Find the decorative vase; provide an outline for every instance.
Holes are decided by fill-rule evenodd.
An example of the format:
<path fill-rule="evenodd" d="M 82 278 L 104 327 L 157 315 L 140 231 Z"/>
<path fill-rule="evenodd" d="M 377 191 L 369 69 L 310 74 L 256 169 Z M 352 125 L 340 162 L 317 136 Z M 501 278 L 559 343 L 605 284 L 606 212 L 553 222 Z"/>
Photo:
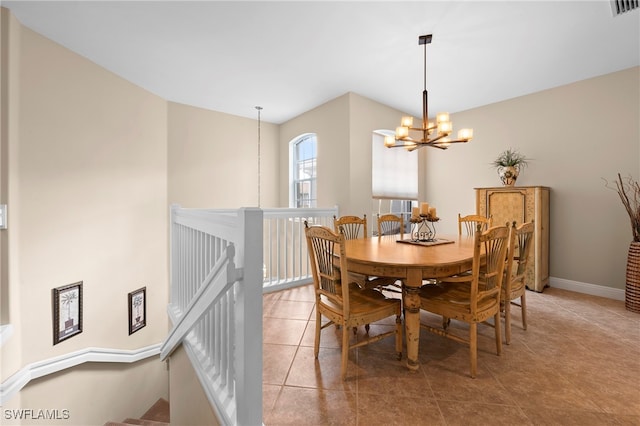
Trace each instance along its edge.
<path fill-rule="evenodd" d="M 519 174 L 519 169 L 515 166 L 506 166 L 498 168 L 498 173 L 502 182 L 506 186 L 511 186 L 515 185 L 515 183 Z"/>
<path fill-rule="evenodd" d="M 640 313 L 640 242 L 634 241 L 630 243 L 627 261 L 625 297 L 625 308 L 630 311 Z"/>

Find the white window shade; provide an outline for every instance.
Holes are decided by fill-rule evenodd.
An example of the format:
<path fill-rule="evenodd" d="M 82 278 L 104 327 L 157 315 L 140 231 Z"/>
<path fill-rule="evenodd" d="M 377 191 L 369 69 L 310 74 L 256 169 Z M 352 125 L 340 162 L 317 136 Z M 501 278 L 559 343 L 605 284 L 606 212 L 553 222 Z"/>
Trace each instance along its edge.
<path fill-rule="evenodd" d="M 414 200 L 418 198 L 418 153 L 414 152 L 409 152 L 402 148 L 387 148 L 384 144 L 384 136 L 388 134 L 394 135 L 393 131 L 380 131 L 373 132 L 372 143 L 372 198 L 400 199 L 407 200 Z"/>

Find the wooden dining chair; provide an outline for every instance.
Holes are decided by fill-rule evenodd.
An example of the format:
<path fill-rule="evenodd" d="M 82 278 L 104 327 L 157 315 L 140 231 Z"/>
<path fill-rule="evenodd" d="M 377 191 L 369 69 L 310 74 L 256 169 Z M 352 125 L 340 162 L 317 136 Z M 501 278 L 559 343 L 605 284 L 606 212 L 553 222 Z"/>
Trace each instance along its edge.
<path fill-rule="evenodd" d="M 404 238 L 404 217 L 393 214 L 377 214 L 377 233 L 378 237 L 388 235 L 400 235 L 400 239 Z M 365 283 L 365 288 L 373 288 L 382 291 L 387 291 L 395 293 L 402 293 L 402 288 L 401 284 L 398 284 L 399 279 L 391 277 L 369 277 Z"/>
<path fill-rule="evenodd" d="M 463 235 L 463 228 L 466 235 L 474 235 L 478 224 L 482 225 L 483 232 L 492 226 L 492 219 L 490 216 L 489 218 L 479 215 L 470 215 L 462 216 L 458 213 L 458 225 L 459 235 Z"/>
<path fill-rule="evenodd" d="M 347 215 L 338 217 L 334 215 L 334 232 L 338 233 L 341 225 L 345 239 L 368 238 L 367 220 L 366 213 L 362 218 L 352 215 Z"/>
<path fill-rule="evenodd" d="M 399 234 L 400 238 L 404 238 L 404 221 L 403 217 L 398 215 L 392 214 L 384 214 L 382 215 L 378 214 L 377 219 L 377 228 L 378 236 L 389 235 L 394 235 Z"/>
<path fill-rule="evenodd" d="M 513 236 L 512 227 L 504 226 L 492 227 L 483 232 L 479 224 L 474 237 L 474 251 L 471 274 L 444 278 L 435 285 L 423 286 L 420 291 L 420 309 L 442 316 L 445 320 L 441 329 L 421 322 L 421 328 L 444 337 L 467 344 L 469 348 L 471 377 L 475 378 L 477 373 L 477 325 L 494 317 L 495 338 L 497 354 L 501 355 L 502 341 L 500 327 L 501 301 L 501 289 L 504 275 L 505 261 L 510 240 Z M 453 332 L 449 323 L 451 319 L 469 323 L 468 336 Z"/>
<path fill-rule="evenodd" d="M 516 306 L 521 308 L 522 329 L 527 330 L 526 313 L 526 273 L 532 247 L 534 243 L 534 234 L 535 228 L 533 222 L 524 223 L 516 228 L 514 221 L 513 226 L 514 237 L 510 241 L 510 245 L 502 291 L 501 302 L 505 320 L 505 343 L 510 345 L 511 337 L 511 305 Z M 515 301 L 520 298 L 519 304 Z"/>
<path fill-rule="evenodd" d="M 309 252 L 315 292 L 315 300 L 316 322 L 314 348 L 314 357 L 318 359 L 321 330 L 332 324 L 339 325 L 342 329 L 341 374 L 343 381 L 346 377 L 349 350 L 378 341 L 388 336 L 395 335 L 395 348 L 398 361 L 402 356 L 402 337 L 401 300 L 387 298 L 378 291 L 360 289 L 358 285 L 349 281 L 348 267 L 344 244 L 345 239 L 344 234 L 338 234 L 323 226 L 309 226 L 305 220 L 305 233 Z M 365 339 L 359 338 L 351 344 L 349 329 L 355 327 L 372 323 L 394 316 L 396 320 L 396 325 L 393 331 L 387 331 L 371 337 L 367 331 Z M 326 317 L 329 321 L 323 325 L 321 317 Z"/>
<path fill-rule="evenodd" d="M 362 218 L 352 215 L 348 215 L 340 217 L 333 215 L 334 223 L 334 233 L 342 233 L 346 239 L 367 238 L 368 234 L 367 225 L 367 218 L 365 213 Z M 356 282 L 362 288 L 366 288 L 368 279 L 370 278 L 365 275 L 354 273 L 350 273 L 350 280 Z"/>
<path fill-rule="evenodd" d="M 343 234 L 345 239 L 368 238 L 367 218 L 365 213 L 362 218 L 354 215 L 347 215 L 338 217 L 334 215 L 334 232 Z M 397 279 L 385 277 L 372 277 L 352 272 L 349 272 L 349 278 L 351 282 L 356 282 L 361 289 L 372 289 L 380 291 L 386 290 L 388 286 L 393 286 Z M 357 327 L 353 327 L 353 333 L 357 335 Z M 369 324 L 365 324 L 365 328 L 368 333 L 369 330 Z M 391 290 L 399 293 L 399 289 Z"/>

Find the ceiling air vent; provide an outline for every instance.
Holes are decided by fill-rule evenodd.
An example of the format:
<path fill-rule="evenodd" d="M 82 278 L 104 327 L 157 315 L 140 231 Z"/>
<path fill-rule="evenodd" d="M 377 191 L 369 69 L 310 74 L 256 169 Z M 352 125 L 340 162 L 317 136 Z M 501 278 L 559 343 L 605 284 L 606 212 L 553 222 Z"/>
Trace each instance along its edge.
<path fill-rule="evenodd" d="M 640 0 L 611 0 L 611 4 L 613 16 L 617 16 L 630 11 L 640 8 Z"/>

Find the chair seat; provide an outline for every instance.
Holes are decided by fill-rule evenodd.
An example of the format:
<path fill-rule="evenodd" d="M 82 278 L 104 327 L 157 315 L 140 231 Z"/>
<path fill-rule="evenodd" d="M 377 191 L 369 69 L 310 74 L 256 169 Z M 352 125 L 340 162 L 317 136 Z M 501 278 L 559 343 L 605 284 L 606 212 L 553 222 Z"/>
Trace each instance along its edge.
<path fill-rule="evenodd" d="M 401 306 L 401 299 L 386 298 L 381 292 L 371 289 L 362 289 L 355 283 L 350 283 L 350 306 L 350 313 L 349 317 L 345 317 L 341 325 L 346 326 L 356 326 L 365 325 L 385 318 L 395 313 L 400 312 Z M 343 311 L 343 307 L 339 304 L 327 298 L 323 297 L 320 307 L 321 311 L 327 309 L 339 316 Z"/>
<path fill-rule="evenodd" d="M 498 303 L 496 298 L 487 298 L 478 300 L 476 316 L 472 318 L 471 311 L 470 284 L 464 283 L 441 283 L 434 285 L 427 285 L 422 287 L 420 291 L 421 303 L 422 309 L 454 319 L 465 320 L 483 321 L 493 316 L 496 307 Z M 460 310 L 466 306 L 468 308 L 464 311 Z M 454 305 L 454 309 L 451 309 L 451 305 Z"/>
<path fill-rule="evenodd" d="M 348 275 L 350 282 L 355 283 L 357 283 L 360 288 L 366 288 L 369 277 L 365 275 L 357 273 L 351 272 L 349 270 Z"/>
<path fill-rule="evenodd" d="M 361 274 L 348 271 L 348 275 L 350 282 L 355 283 L 362 289 L 367 289 L 388 290 L 392 291 L 387 287 L 394 286 L 400 289 L 401 287 L 394 284 L 399 280 L 398 278 L 382 277 L 374 277 L 368 276 Z"/>
<path fill-rule="evenodd" d="M 396 282 L 401 280 L 400 278 L 386 277 L 369 277 L 364 283 L 364 289 L 374 289 L 378 292 L 385 291 L 397 293 L 402 293 L 402 286 Z"/>
<path fill-rule="evenodd" d="M 511 300 L 515 299 L 519 297 L 523 294 L 526 289 L 524 281 L 518 281 L 513 283 L 510 290 L 503 286 L 501 291 L 504 300 Z"/>

